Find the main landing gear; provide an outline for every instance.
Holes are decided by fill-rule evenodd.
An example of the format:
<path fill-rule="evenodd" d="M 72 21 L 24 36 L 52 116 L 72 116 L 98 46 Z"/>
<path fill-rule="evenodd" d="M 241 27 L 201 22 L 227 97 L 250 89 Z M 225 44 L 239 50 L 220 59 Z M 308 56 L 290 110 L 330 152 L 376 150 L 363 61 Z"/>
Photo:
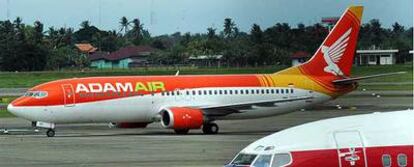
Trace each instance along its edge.
<path fill-rule="evenodd" d="M 204 124 L 202 128 L 203 133 L 206 134 L 217 134 L 219 130 L 219 128 L 217 124 L 215 123 L 206 123 L 208 124 Z"/>
<path fill-rule="evenodd" d="M 55 130 L 53 129 L 48 129 L 46 133 L 47 137 L 54 137 L 55 135 Z"/>
<path fill-rule="evenodd" d="M 217 134 L 219 130 L 219 128 L 217 124 L 215 123 L 210 122 L 208 123 L 203 124 L 202 129 L 203 133 L 206 134 Z M 174 129 L 175 133 L 181 135 L 183 135 L 188 134 L 188 133 L 190 129 Z"/>

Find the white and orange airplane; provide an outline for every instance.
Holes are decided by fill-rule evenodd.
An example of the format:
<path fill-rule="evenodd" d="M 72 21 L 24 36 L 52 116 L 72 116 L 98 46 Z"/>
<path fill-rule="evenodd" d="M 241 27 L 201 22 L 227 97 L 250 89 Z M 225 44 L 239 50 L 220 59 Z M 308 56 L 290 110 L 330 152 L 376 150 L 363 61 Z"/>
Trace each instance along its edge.
<path fill-rule="evenodd" d="M 312 167 L 316 166 L 321 167 L 396 167 L 413 167 L 414 131 L 414 110 L 401 111 L 366 114 L 327 119 L 301 125 L 283 130 L 255 141 L 238 153 L 234 159 L 225 167 L 246 167 L 250 166 L 259 167 Z"/>
<path fill-rule="evenodd" d="M 55 124 L 71 123 L 110 122 L 118 127 L 130 128 L 137 127 L 144 127 L 148 124 L 160 120 L 163 127 L 174 129 L 176 133 L 185 134 L 191 129 L 202 129 L 205 134 L 214 134 L 218 132 L 218 127 L 214 120 L 235 119 L 245 119 L 271 116 L 290 112 L 330 100 L 356 89 L 358 80 L 368 78 L 389 75 L 385 74 L 355 78 L 350 77 L 363 8 L 359 5 L 347 9 L 320 47 L 309 61 L 301 65 L 289 68 L 279 72 L 271 74 L 243 75 L 201 75 L 169 76 L 135 76 L 113 77 L 96 77 L 65 79 L 50 82 L 33 87 L 23 96 L 15 100 L 8 106 L 8 110 L 15 115 L 31 121 L 38 127 L 49 129 L 46 135 L 55 136 Z"/>

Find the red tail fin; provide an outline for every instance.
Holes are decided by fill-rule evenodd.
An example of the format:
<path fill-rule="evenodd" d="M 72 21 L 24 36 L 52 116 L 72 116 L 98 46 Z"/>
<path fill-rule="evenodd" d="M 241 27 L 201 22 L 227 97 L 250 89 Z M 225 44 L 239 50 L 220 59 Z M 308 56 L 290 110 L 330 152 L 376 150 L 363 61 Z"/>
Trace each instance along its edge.
<path fill-rule="evenodd" d="M 353 6 L 348 8 L 342 16 L 316 52 L 311 59 L 307 62 L 299 66 L 300 70 L 305 74 L 314 76 L 313 78 L 325 83 L 330 82 L 335 79 L 342 78 L 350 76 L 352 66 L 354 57 L 357 40 L 360 26 L 363 7 L 361 6 Z"/>

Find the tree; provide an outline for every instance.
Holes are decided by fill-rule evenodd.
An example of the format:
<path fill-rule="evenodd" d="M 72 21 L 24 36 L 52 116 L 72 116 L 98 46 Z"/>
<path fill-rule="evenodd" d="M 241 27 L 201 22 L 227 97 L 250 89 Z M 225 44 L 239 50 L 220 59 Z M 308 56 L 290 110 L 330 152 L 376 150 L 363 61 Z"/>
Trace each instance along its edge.
<path fill-rule="evenodd" d="M 43 39 L 43 31 L 44 25 L 39 21 L 35 21 L 34 26 L 34 42 L 39 43 L 41 43 Z"/>
<path fill-rule="evenodd" d="M 90 22 L 87 20 L 83 21 L 82 21 L 80 25 L 80 26 L 82 29 L 86 29 L 90 28 Z"/>
<path fill-rule="evenodd" d="M 124 34 L 127 34 L 129 27 L 130 23 L 126 17 L 124 16 L 122 17 L 121 18 L 119 24 L 120 22 L 120 32 L 124 31 Z"/>
<path fill-rule="evenodd" d="M 234 22 L 233 22 L 231 18 L 225 18 L 224 23 L 224 30 L 223 30 L 225 38 L 231 38 L 233 34 L 235 26 L 236 26 Z"/>
<path fill-rule="evenodd" d="M 131 32 L 132 43 L 136 45 L 137 45 L 141 44 L 142 36 L 143 24 L 141 24 L 139 19 L 135 19 L 132 21 L 133 25 Z"/>
<path fill-rule="evenodd" d="M 259 25 L 255 24 L 253 24 L 253 25 L 250 32 L 251 34 L 251 39 L 253 43 L 258 44 L 262 44 L 263 42 L 263 33 Z"/>
<path fill-rule="evenodd" d="M 211 27 L 209 27 L 208 29 L 207 27 L 207 32 L 208 30 L 207 35 L 208 39 L 212 39 L 216 38 L 216 34 L 215 31 L 217 30 Z"/>

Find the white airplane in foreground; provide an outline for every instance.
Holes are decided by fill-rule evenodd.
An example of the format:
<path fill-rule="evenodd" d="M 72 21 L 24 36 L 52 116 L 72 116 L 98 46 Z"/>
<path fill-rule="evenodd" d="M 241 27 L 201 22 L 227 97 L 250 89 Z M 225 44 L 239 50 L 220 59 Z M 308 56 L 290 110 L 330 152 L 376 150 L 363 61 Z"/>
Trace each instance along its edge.
<path fill-rule="evenodd" d="M 301 65 L 289 68 L 273 74 L 225 75 L 140 76 L 74 78 L 54 81 L 39 85 L 30 89 L 25 95 L 13 101 L 8 107 L 8 111 L 17 116 L 32 121 L 35 126 L 48 129 L 46 134 L 50 137 L 55 135 L 55 124 L 75 123 L 108 122 L 115 126 L 123 128 L 143 127 L 152 122 L 161 121 L 162 127 L 174 129 L 176 133 L 185 134 L 191 129 L 202 129 L 205 134 L 217 134 L 219 129 L 214 120 L 237 119 L 244 119 L 266 117 L 291 112 L 337 98 L 356 89 L 358 80 L 391 74 L 383 74 L 372 76 L 352 78 L 350 77 L 363 8 L 359 6 L 354 6 L 347 9 L 320 47 L 309 61 Z"/>
<path fill-rule="evenodd" d="M 395 167 L 413 167 L 414 131 L 414 111 L 410 110 L 402 111 L 366 114 L 327 119 L 305 124 L 287 129 L 257 140 L 242 150 L 226 167 L 283 167 L 287 166 L 292 167 Z"/>

